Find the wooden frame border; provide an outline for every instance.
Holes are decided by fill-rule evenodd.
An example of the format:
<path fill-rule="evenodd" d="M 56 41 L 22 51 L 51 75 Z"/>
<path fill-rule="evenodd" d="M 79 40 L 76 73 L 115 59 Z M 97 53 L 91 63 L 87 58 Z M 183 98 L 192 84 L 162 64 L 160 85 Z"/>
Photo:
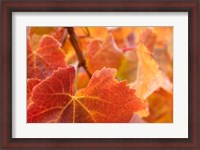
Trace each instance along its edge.
<path fill-rule="evenodd" d="M 1 109 L 0 118 L 1 123 L 0 126 L 1 149 L 30 148 L 52 148 L 56 149 L 61 148 L 70 149 L 74 148 L 79 149 L 92 149 L 96 148 L 101 149 L 109 148 L 128 149 L 167 149 L 175 149 L 180 148 L 185 150 L 190 149 L 195 150 L 200 149 L 200 126 L 199 119 L 200 121 L 199 84 L 200 68 L 199 61 L 199 33 L 200 23 L 199 14 L 200 2 L 197 0 L 127 0 L 96 0 L 95 2 L 91 0 L 85 0 L 84 2 L 80 0 L 27 0 L 3 0 L 1 3 L 1 40 L 0 63 L 0 81 L 1 85 L 0 90 L 0 105 Z M 189 16 L 189 70 L 189 107 L 189 138 L 179 139 L 170 138 L 166 139 L 112 139 L 108 138 L 102 139 L 39 139 L 16 139 L 12 138 L 12 113 L 12 62 L 12 12 L 31 12 L 45 12 L 49 11 L 54 12 L 68 12 L 72 11 L 79 12 L 83 12 L 87 11 L 92 12 L 102 11 L 113 12 L 182 12 L 188 12 Z"/>

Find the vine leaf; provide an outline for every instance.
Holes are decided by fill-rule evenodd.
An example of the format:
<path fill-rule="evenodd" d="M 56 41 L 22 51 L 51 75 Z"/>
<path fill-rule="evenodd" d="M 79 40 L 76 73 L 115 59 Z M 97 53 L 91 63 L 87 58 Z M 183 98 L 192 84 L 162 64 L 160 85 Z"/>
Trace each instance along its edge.
<path fill-rule="evenodd" d="M 30 78 L 32 79 L 28 79 L 27 82 L 27 101 L 28 99 L 27 104 L 28 108 L 29 106 L 32 102 L 31 98 L 33 89 L 37 84 L 41 82 L 41 80 L 37 79 L 36 79 Z"/>
<path fill-rule="evenodd" d="M 116 69 L 108 68 L 104 68 L 95 72 L 90 80 L 86 88 L 81 89 L 74 94 L 73 88 L 73 84 L 75 76 L 75 68 L 72 66 L 70 66 L 66 68 L 60 68 L 53 73 L 51 77 L 49 77 L 41 82 L 33 89 L 33 93 L 31 98 L 33 103 L 28 109 L 28 122 L 41 122 L 49 122 L 53 123 L 58 122 L 62 123 L 66 122 L 91 123 L 97 122 L 101 123 L 124 122 L 129 122 L 133 114 L 138 111 L 146 108 L 147 104 L 142 99 L 138 98 L 135 94 L 135 90 L 128 88 L 126 81 L 119 82 L 115 79 L 116 73 Z"/>
<path fill-rule="evenodd" d="M 136 50 L 132 50 L 130 51 L 126 51 L 124 54 L 124 58 L 118 70 L 117 77 L 120 79 L 124 80 L 126 79 L 128 83 L 133 82 L 134 82 L 137 77 L 138 60 L 138 59 Z"/>
<path fill-rule="evenodd" d="M 33 50 L 30 45 L 28 40 L 28 78 L 33 78 L 44 79 L 52 74 L 53 70 L 55 70 L 59 67 L 65 67 L 67 66 L 65 60 L 65 55 L 63 51 L 60 47 L 61 47 L 61 44 L 53 37 L 48 35 L 44 35 L 41 39 L 40 41 L 37 49 Z"/>
<path fill-rule="evenodd" d="M 140 38 L 140 42 L 144 44 L 147 48 L 148 50 L 152 52 L 154 48 L 156 42 L 157 36 L 155 31 L 151 28 L 147 28 L 141 33 Z"/>
<path fill-rule="evenodd" d="M 75 76 L 75 71 L 74 67 L 69 66 L 69 67 L 64 69 L 60 68 L 54 72 L 51 76 L 45 79 L 41 82 L 33 89 L 31 99 L 34 103 L 28 107 L 28 122 L 61 122 L 61 118 L 63 115 L 61 114 L 65 114 L 68 113 L 65 117 L 66 120 L 70 120 L 71 116 L 70 110 L 71 112 L 73 109 L 70 104 L 72 99 L 71 95 L 73 95 L 73 84 Z M 66 107 L 67 109 L 64 108 Z"/>
<path fill-rule="evenodd" d="M 94 38 L 97 39 L 101 40 L 105 39 L 108 33 L 107 28 L 105 27 L 74 27 L 76 35 L 77 35 L 78 38 L 79 36 L 79 43 L 82 50 L 83 51 L 85 51 L 87 47 L 88 43 L 90 43 Z"/>
<path fill-rule="evenodd" d="M 139 43 L 138 45 L 137 54 L 139 62 L 138 65 L 138 72 L 137 76 L 136 81 L 132 83 L 131 88 L 132 86 L 135 90 L 136 88 L 136 94 L 137 96 L 142 98 L 145 99 L 153 92 L 164 84 L 164 79 L 157 63 L 153 58 L 150 52 L 143 44 Z"/>
<path fill-rule="evenodd" d="M 91 73 L 93 73 L 97 70 L 101 69 L 104 67 L 109 67 L 118 69 L 123 59 L 124 58 L 122 53 L 115 43 L 115 42 L 111 34 L 109 34 L 103 43 L 99 40 L 96 39 L 91 42 L 88 46 L 86 54 L 86 63 L 87 67 Z"/>
<path fill-rule="evenodd" d="M 38 46 L 39 42 L 43 35 L 48 34 L 46 35 L 50 35 L 52 36 L 56 39 L 61 43 L 63 42 L 64 38 L 66 35 L 67 34 L 65 29 L 61 27 L 55 28 L 57 27 L 29 27 L 27 31 L 28 31 L 28 37 L 30 40 L 30 44 L 32 49 L 35 50 Z"/>
<path fill-rule="evenodd" d="M 144 118 L 147 122 L 151 122 L 162 123 L 162 122 L 171 123 L 173 122 L 173 94 L 166 91 L 161 88 L 158 89 L 158 90 L 154 92 L 149 96 L 147 100 L 148 100 L 150 111 L 149 109 L 150 113 L 149 116 Z"/>
<path fill-rule="evenodd" d="M 133 42 L 134 44 L 134 39 L 135 39 L 132 30 L 133 32 L 133 28 L 131 27 L 125 27 L 127 28 L 119 27 L 113 27 L 115 28 L 110 28 L 109 30 L 110 34 L 111 32 L 113 36 L 118 47 L 120 48 L 124 48 L 132 46 Z"/>

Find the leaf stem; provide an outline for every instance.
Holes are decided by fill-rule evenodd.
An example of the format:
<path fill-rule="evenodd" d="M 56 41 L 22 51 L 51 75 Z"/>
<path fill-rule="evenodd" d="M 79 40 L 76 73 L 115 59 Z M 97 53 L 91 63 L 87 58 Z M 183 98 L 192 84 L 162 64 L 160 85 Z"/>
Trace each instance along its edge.
<path fill-rule="evenodd" d="M 136 50 L 137 46 L 134 46 L 130 47 L 126 47 L 122 48 L 123 53 L 124 52 L 134 50 Z"/>
<path fill-rule="evenodd" d="M 91 74 L 88 70 L 86 66 L 86 62 L 84 58 L 83 54 L 80 47 L 79 46 L 76 34 L 75 35 L 74 28 L 72 27 L 66 27 L 66 29 L 67 29 L 70 36 L 70 41 L 72 44 L 74 48 L 79 61 L 79 67 L 82 66 L 85 70 L 89 77 L 91 78 L 92 75 Z"/>

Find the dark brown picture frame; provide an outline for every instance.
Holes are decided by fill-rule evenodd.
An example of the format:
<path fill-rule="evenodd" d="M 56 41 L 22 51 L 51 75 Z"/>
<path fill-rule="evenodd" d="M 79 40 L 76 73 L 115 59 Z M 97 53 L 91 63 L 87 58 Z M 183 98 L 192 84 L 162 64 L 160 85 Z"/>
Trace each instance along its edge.
<path fill-rule="evenodd" d="M 80 0 L 3 0 L 1 3 L 1 38 L 0 61 L 0 112 L 1 110 L 0 117 L 0 149 L 37 149 L 35 148 L 42 149 L 138 149 L 136 150 L 150 149 L 154 150 L 159 149 L 173 149 L 196 150 L 200 149 L 200 123 L 199 80 L 200 73 L 199 64 L 199 45 L 200 37 L 199 39 L 200 17 L 199 13 L 200 7 L 200 0 L 122 0 L 84 0 L 84 2 Z M 72 12 L 77 12 L 143 12 L 188 12 L 189 32 L 189 45 L 188 50 L 189 68 L 188 76 L 189 83 L 188 112 L 189 120 L 188 124 L 189 128 L 188 138 L 155 138 L 151 139 L 143 138 L 129 138 L 113 139 L 109 138 L 99 139 L 86 139 L 54 138 L 49 139 L 45 138 L 40 139 L 32 138 L 12 138 L 12 76 L 15 74 L 12 74 L 12 12 Z M 181 51 L 180 56 L 181 58 Z"/>

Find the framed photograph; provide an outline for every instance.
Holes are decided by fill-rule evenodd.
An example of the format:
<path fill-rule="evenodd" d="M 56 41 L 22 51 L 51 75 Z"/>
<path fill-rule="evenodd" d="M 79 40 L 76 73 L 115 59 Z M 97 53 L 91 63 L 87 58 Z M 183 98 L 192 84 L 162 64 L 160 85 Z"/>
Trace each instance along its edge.
<path fill-rule="evenodd" d="M 1 91 L 1 123 L 0 128 L 1 149 L 129 149 L 174 149 L 195 150 L 200 149 L 199 136 L 199 90 L 198 79 L 200 74 L 199 69 L 199 9 L 200 4 L 198 0 L 177 0 L 173 1 L 157 0 L 129 0 L 121 1 L 103 0 L 99 1 L 61 0 L 56 1 L 48 0 L 9 0 L 1 1 L 1 51 L 0 55 L 1 61 Z"/>

